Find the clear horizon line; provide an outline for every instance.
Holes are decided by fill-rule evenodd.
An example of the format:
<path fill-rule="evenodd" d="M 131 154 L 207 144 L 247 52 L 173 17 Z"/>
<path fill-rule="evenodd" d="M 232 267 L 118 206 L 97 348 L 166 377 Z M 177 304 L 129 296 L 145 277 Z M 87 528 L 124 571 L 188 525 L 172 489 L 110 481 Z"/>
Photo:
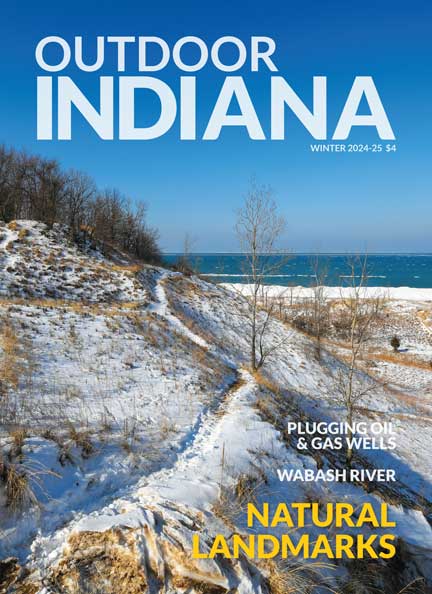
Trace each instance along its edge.
<path fill-rule="evenodd" d="M 424 255 L 431 256 L 432 252 L 422 251 L 376 251 L 378 252 L 353 251 L 317 252 L 313 251 L 289 251 L 285 252 L 281 251 L 282 252 L 275 252 L 269 255 L 310 255 L 314 256 L 327 255 L 369 255 L 367 256 L 376 255 Z M 244 255 L 248 252 L 232 251 L 198 251 L 194 252 L 190 252 L 189 255 L 193 256 L 202 255 Z M 184 252 L 180 251 L 170 251 L 164 252 L 163 250 L 162 255 L 168 256 L 171 255 L 184 255 Z"/>

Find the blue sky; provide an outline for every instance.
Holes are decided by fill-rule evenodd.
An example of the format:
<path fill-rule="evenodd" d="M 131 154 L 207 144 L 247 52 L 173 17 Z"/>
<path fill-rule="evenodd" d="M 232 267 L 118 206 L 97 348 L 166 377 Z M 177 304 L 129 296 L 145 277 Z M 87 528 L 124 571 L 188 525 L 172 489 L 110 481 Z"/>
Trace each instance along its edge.
<path fill-rule="evenodd" d="M 398 2 L 385 0 L 356 2 L 315 0 L 308 2 L 174 2 L 152 3 L 132 0 L 96 2 L 77 0 L 70 4 L 43 0 L 8 3 L 3 9 L 0 27 L 1 74 L 0 111 L 0 142 L 58 159 L 65 168 L 81 169 L 92 175 L 100 187 L 117 187 L 133 199 L 145 199 L 149 208 L 149 221 L 160 230 L 162 247 L 167 251 L 180 250 L 185 232 L 196 238 L 195 251 L 234 251 L 238 248 L 233 230 L 236 211 L 252 177 L 274 188 L 276 200 L 288 223 L 282 246 L 297 251 L 348 251 L 365 248 L 369 251 L 432 251 L 431 233 L 432 203 L 430 198 L 431 160 L 431 9 L 429 1 Z M 277 48 L 274 58 L 279 70 L 305 102 L 311 106 L 313 75 L 328 76 L 328 131 L 332 132 L 356 74 L 373 76 L 397 139 L 397 152 L 374 154 L 311 154 L 309 146 L 313 139 L 297 120 L 287 117 L 287 138 L 283 141 L 250 141 L 244 129 L 225 129 L 218 141 L 179 141 L 178 126 L 159 139 L 151 141 L 101 141 L 78 114 L 73 120 L 73 141 L 36 141 L 36 75 L 41 74 L 34 57 L 36 43 L 46 35 L 58 35 L 70 41 L 78 34 L 90 43 L 98 35 L 157 35 L 172 44 L 186 34 L 202 37 L 209 45 L 222 35 L 234 35 L 247 42 L 252 35 L 266 35 L 276 40 Z M 225 75 L 208 66 L 196 74 L 198 90 L 198 132 L 202 134 Z M 265 132 L 269 129 L 269 72 L 251 74 L 246 68 L 233 74 L 244 76 Z M 94 102 L 99 73 L 85 74 L 71 67 L 67 72 Z M 171 66 L 155 75 L 177 90 L 180 72 Z M 358 129 L 349 138 L 354 142 L 377 142 L 374 130 Z M 144 122 L 156 107 L 149 100 L 136 115 Z M 112 74 L 109 61 L 101 74 Z"/>

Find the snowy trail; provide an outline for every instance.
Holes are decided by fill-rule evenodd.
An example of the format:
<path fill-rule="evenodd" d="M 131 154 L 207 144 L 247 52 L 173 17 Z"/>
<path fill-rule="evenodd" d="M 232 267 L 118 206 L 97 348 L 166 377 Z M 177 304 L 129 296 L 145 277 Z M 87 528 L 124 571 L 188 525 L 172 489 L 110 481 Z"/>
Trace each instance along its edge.
<path fill-rule="evenodd" d="M 197 482 L 208 484 L 215 480 L 214 470 L 209 469 L 208 457 L 214 461 L 215 452 L 220 446 L 219 442 L 221 423 L 218 417 L 219 408 L 215 411 L 209 412 L 200 421 L 200 425 L 189 446 L 180 455 L 173 467 L 169 469 L 164 469 L 150 477 L 152 484 L 155 480 L 157 484 L 156 493 L 169 492 L 170 484 L 175 478 L 176 474 L 183 474 L 181 481 L 189 481 L 191 478 L 196 486 L 195 476 L 200 475 L 203 479 Z M 199 345 L 210 350 L 211 346 L 199 336 L 190 331 L 178 318 L 169 311 L 168 299 L 163 286 L 164 279 L 169 277 L 170 273 L 165 272 L 160 275 L 154 292 L 158 300 L 152 310 L 162 315 L 175 326 L 177 330 Z M 231 367 L 235 368 L 243 385 L 239 388 L 230 391 L 221 408 L 225 408 L 225 412 L 231 412 L 236 405 L 253 393 L 257 386 L 255 380 L 250 374 L 231 363 Z M 213 347 L 212 352 L 224 362 L 225 358 L 219 354 Z M 423 417 L 413 414 L 409 417 L 418 420 Z M 150 480 L 145 480 L 143 487 L 150 484 Z M 199 473 L 194 472 L 199 466 Z M 223 454 L 219 452 L 219 458 Z"/>
<path fill-rule="evenodd" d="M 206 584 L 210 591 L 219 586 L 225 591 L 234 591 L 240 594 L 263 594 L 269 590 L 262 587 L 263 578 L 253 563 L 247 560 L 191 559 L 192 538 L 199 529 L 202 538 L 228 529 L 213 512 L 213 505 L 217 502 L 224 477 L 224 445 L 226 440 L 237 463 L 237 469 L 247 471 L 252 457 L 244 447 L 253 423 L 258 424 L 266 431 L 266 424 L 261 422 L 250 405 L 257 385 L 247 372 L 240 372 L 240 381 L 233 386 L 219 408 L 224 414 L 213 413 L 206 416 L 189 447 L 181 454 L 171 468 L 164 468 L 148 477 L 129 494 L 123 494 L 110 504 L 90 514 L 82 515 L 50 535 L 36 538 L 32 546 L 32 555 L 29 561 L 34 570 L 36 579 L 49 576 L 52 569 L 67 567 L 68 549 L 65 545 L 74 536 L 83 535 L 83 543 L 79 550 L 79 558 L 92 558 L 94 547 L 86 550 L 85 534 L 107 534 L 110 530 L 136 531 L 136 553 L 150 584 L 153 578 L 158 584 L 164 581 L 166 594 L 178 594 L 175 576 L 185 576 L 191 585 L 196 583 L 200 589 L 187 591 L 202 591 L 201 587 Z M 37 594 L 48 594 L 48 590 L 42 589 Z M 149 588 L 149 593 L 161 590 Z M 108 551 L 104 545 L 104 555 Z"/>
<path fill-rule="evenodd" d="M 152 499 L 156 496 L 170 498 L 175 490 L 177 500 L 181 499 L 185 505 L 202 505 L 204 499 L 214 500 L 218 496 L 221 474 L 221 469 L 225 455 L 224 446 L 224 439 L 230 436 L 230 446 L 234 451 L 236 440 L 229 426 L 233 422 L 233 430 L 237 426 L 238 439 L 244 429 L 237 425 L 241 417 L 246 424 L 247 416 L 250 412 L 248 407 L 256 389 L 256 383 L 251 375 L 245 371 L 240 371 L 239 380 L 228 392 L 224 400 L 216 412 L 207 414 L 206 418 L 195 435 L 189 447 L 182 452 L 173 467 L 160 470 L 144 480 L 138 492 L 140 499 Z"/>
<path fill-rule="evenodd" d="M 186 490 L 186 503 L 191 501 L 191 483 L 197 487 L 213 483 L 212 489 L 216 488 L 214 461 L 215 453 L 220 458 L 223 454 L 219 439 L 223 422 L 221 414 L 226 415 L 242 406 L 242 402 L 248 400 L 256 388 L 256 383 L 252 376 L 246 371 L 240 368 L 201 337 L 192 331 L 176 316 L 170 312 L 168 300 L 163 284 L 164 280 L 171 275 L 167 272 L 162 272 L 159 277 L 154 292 L 157 302 L 151 305 L 150 309 L 167 320 L 174 328 L 200 347 L 207 349 L 223 363 L 236 371 L 237 379 L 227 392 L 222 400 L 215 409 L 206 411 L 198 420 L 196 427 L 189 444 L 180 454 L 172 467 L 164 468 L 145 478 L 141 482 L 140 497 L 148 492 L 157 493 L 160 498 L 161 492 L 167 492 L 171 488 L 170 481 L 180 481 Z"/>
<path fill-rule="evenodd" d="M 199 336 L 191 331 L 182 321 L 169 311 L 168 300 L 162 282 L 170 273 L 162 272 L 159 277 L 154 292 L 157 301 L 150 305 L 149 309 L 164 318 L 176 331 L 198 346 L 211 352 L 224 366 L 232 369 L 235 374 L 234 379 L 227 378 L 225 392 L 214 400 L 199 413 L 170 460 L 167 465 L 158 468 L 146 475 L 131 477 L 132 480 L 120 482 L 100 497 L 100 505 L 96 507 L 88 506 L 86 498 L 81 501 L 76 499 L 71 510 L 75 517 L 70 523 L 70 527 L 76 526 L 77 521 L 82 521 L 87 517 L 100 515 L 109 507 L 116 507 L 116 501 L 133 501 L 137 499 L 136 494 L 137 490 L 149 485 L 154 485 L 158 482 L 172 479 L 188 469 L 195 468 L 195 476 L 202 476 L 200 483 L 205 483 L 206 479 L 203 472 L 204 466 L 198 470 L 199 463 L 199 457 L 204 451 L 217 449 L 216 439 L 213 435 L 221 416 L 222 411 L 228 410 L 231 399 L 235 398 L 240 384 L 241 394 L 245 393 L 245 388 L 251 389 L 253 381 L 250 375 L 238 370 L 237 366 Z M 65 519 L 65 513 L 62 517 L 52 518 L 41 531 L 40 538 L 42 542 L 49 540 L 49 534 L 55 534 Z M 27 547 L 23 547 L 23 554 Z M 33 528 L 29 527 L 30 533 Z M 208 445 L 211 440 L 212 445 Z"/>
<path fill-rule="evenodd" d="M 144 477 L 133 486 L 119 491 L 111 503 L 90 513 L 77 515 L 74 520 L 50 535 L 36 537 L 32 547 L 33 553 L 31 557 L 36 565 L 47 569 L 63 554 L 64 544 L 72 533 L 89 531 L 103 532 L 117 526 L 141 529 L 154 534 L 148 542 L 154 538 L 163 542 L 165 529 L 168 535 L 174 529 L 186 549 L 190 548 L 190 533 L 188 527 L 191 522 L 199 522 L 203 511 L 211 512 L 213 506 L 220 496 L 220 488 L 225 470 L 225 441 L 229 446 L 229 454 L 236 459 L 237 469 L 247 470 L 251 461 L 251 455 L 244 446 L 250 439 L 249 432 L 259 426 L 263 434 L 268 432 L 267 425 L 260 420 L 250 402 L 255 401 L 257 384 L 250 374 L 231 363 L 230 367 L 236 371 L 236 379 L 216 405 L 199 416 L 188 441 L 171 466 L 166 466 Z M 230 570 L 218 566 L 218 562 L 212 561 L 194 570 L 187 568 L 188 573 L 199 581 L 205 576 L 213 583 L 228 586 L 232 579 L 238 587 L 237 592 L 247 594 L 262 594 L 259 578 L 251 578 L 251 573 L 240 563 Z M 175 316 L 169 312 L 167 298 L 161 282 L 167 275 L 161 273 L 154 293 L 159 301 L 151 306 L 151 310 L 167 319 L 178 331 L 203 348 L 211 348 L 206 341 L 191 331 Z M 162 526 L 157 529 L 152 518 L 156 510 L 163 520 Z M 159 567 L 170 562 L 169 558 L 160 557 L 160 550 L 157 544 Z M 146 548 L 145 558 L 149 559 L 155 554 L 143 540 L 142 546 Z M 215 350 L 211 350 L 225 366 L 227 360 Z"/>
<path fill-rule="evenodd" d="M 162 272 L 158 278 L 154 293 L 157 301 L 149 306 L 149 311 L 156 313 L 167 320 L 174 328 L 200 347 L 209 349 L 210 345 L 202 338 L 190 330 L 175 316 L 169 311 L 169 306 L 164 287 L 162 285 L 163 280 L 171 275 L 167 272 Z"/>
<path fill-rule="evenodd" d="M 164 280 L 171 276 L 175 276 L 180 273 L 172 273 L 164 271 L 159 274 L 154 292 L 157 301 L 149 306 L 149 311 L 153 312 L 164 318 L 180 333 L 193 342 L 198 346 L 207 350 L 214 355 L 224 364 L 236 371 L 238 371 L 237 365 L 199 335 L 191 331 L 181 320 L 170 311 L 168 300 L 163 284 Z"/>
<path fill-rule="evenodd" d="M 78 574 L 87 581 L 91 572 L 103 576 L 105 592 L 118 592 L 108 580 L 134 568 L 147 578 L 149 594 L 157 593 L 162 583 L 166 594 L 203 591 L 267 594 L 266 568 L 251 561 L 194 560 L 191 554 L 194 534 L 199 533 L 200 550 L 207 550 L 216 535 L 245 531 L 245 501 L 278 502 L 352 500 L 356 507 L 366 500 L 377 506 L 386 500 L 397 525 L 396 532 L 421 560 L 431 553 L 432 535 L 424 513 L 431 488 L 426 447 L 431 426 L 422 402 L 411 395 L 380 389 L 365 403 L 365 418 L 378 419 L 393 413 L 398 434 L 398 453 L 364 453 L 357 463 L 368 468 L 396 468 L 399 484 L 386 490 L 349 483 L 308 485 L 299 481 L 281 482 L 276 473 L 277 467 L 302 471 L 344 464 L 325 452 L 320 459 L 300 452 L 284 433 L 287 419 L 336 420 L 341 408 L 334 401 L 334 380 L 340 364 L 330 355 L 317 363 L 311 340 L 276 320 L 269 332 L 269 341 L 286 341 L 277 358 L 269 358 L 261 376 L 247 372 L 249 344 L 242 319 L 240 298 L 201 280 L 149 265 L 128 274 L 107 262 L 104 266 L 71 248 L 60 231 L 46 233 L 40 225 L 19 223 L 18 229 L 27 229 L 28 235 L 4 227 L 0 235 L 0 270 L 7 297 L 28 286 L 28 296 L 47 295 L 51 286 L 74 301 L 84 301 L 83 282 L 97 306 L 93 309 L 60 305 L 54 309 L 29 304 L 10 308 L 6 301 L 3 310 L 37 356 L 35 393 L 43 410 L 60 398 L 61 412 L 54 419 L 73 418 L 81 438 L 88 437 L 95 450 L 87 458 L 79 440 L 56 424 L 54 436 L 31 436 L 25 440 L 24 459 L 29 466 L 35 461 L 57 471 L 62 481 L 43 477 L 48 494 L 37 518 L 30 508 L 11 523 L 6 516 L 2 536 L 4 558 L 13 556 L 33 580 L 30 591 L 47 594 L 52 583 L 68 594 L 77 594 L 67 586 Z M 111 309 L 111 289 L 126 305 Z M 420 318 L 414 333 L 417 337 L 429 317 Z M 110 564 L 121 556 L 128 565 L 112 568 Z M 72 452 L 72 460 L 63 465 L 67 451 Z M 13 270 L 6 269 L 13 258 L 18 258 Z M 405 369 L 392 379 L 406 379 Z M 411 318 L 419 306 L 409 308 Z M 62 263 L 53 268 L 45 261 Z M 147 591 L 138 584 L 134 591 Z"/>
<path fill-rule="evenodd" d="M 256 382 L 248 372 L 239 368 L 205 340 L 190 330 L 182 321 L 169 311 L 168 300 L 162 283 L 171 273 L 162 271 L 153 292 L 157 300 L 149 306 L 149 310 L 163 317 L 181 334 L 197 345 L 208 350 L 224 365 L 228 365 L 235 373 L 235 380 L 228 385 L 226 392 L 206 409 L 199 414 L 177 453 L 172 464 L 158 469 L 126 486 L 121 487 L 115 492 L 110 493 L 108 498 L 104 498 L 101 508 L 89 512 L 91 516 L 99 515 L 108 508 L 115 509 L 117 500 L 124 504 L 124 500 L 135 501 L 145 498 L 151 492 L 151 499 L 161 498 L 160 491 L 168 491 L 176 480 L 183 484 L 186 502 L 190 503 L 191 493 L 191 484 L 199 485 L 211 493 L 210 499 L 214 499 L 218 486 L 218 478 L 215 473 L 214 457 L 220 458 L 222 450 L 218 442 L 224 417 L 232 412 L 237 413 L 245 405 L 244 414 L 247 414 L 246 402 L 250 400 L 256 387 Z M 70 525 L 75 525 L 87 516 L 88 512 L 75 510 L 76 518 Z M 211 489 L 202 486 L 211 484 Z"/>

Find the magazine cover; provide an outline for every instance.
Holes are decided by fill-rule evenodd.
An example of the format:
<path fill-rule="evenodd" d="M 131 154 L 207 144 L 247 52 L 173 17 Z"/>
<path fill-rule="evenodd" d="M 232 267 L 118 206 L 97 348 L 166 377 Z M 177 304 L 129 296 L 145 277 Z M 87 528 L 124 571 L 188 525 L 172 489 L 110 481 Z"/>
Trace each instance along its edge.
<path fill-rule="evenodd" d="M 186 2 L 10 0 L 0 13 L 0 594 L 432 594 L 432 384 L 431 103 L 432 9 L 429 1 L 364 1 Z"/>

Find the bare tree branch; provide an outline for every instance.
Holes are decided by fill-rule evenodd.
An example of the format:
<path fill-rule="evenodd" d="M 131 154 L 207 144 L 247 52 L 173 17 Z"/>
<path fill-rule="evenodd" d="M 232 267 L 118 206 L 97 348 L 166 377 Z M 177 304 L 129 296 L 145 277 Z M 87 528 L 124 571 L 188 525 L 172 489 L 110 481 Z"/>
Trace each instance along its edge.
<path fill-rule="evenodd" d="M 265 283 L 267 278 L 278 273 L 285 265 L 287 259 L 277 252 L 277 243 L 285 228 L 285 220 L 279 214 L 270 188 L 252 183 L 242 208 L 238 211 L 236 227 L 236 231 L 244 258 L 243 270 L 247 285 L 247 295 L 248 303 L 243 314 L 247 321 L 249 333 L 251 367 L 255 371 L 262 367 L 266 359 L 279 348 L 281 343 L 268 340 L 271 325 L 277 300 L 269 298 L 268 287 Z"/>

